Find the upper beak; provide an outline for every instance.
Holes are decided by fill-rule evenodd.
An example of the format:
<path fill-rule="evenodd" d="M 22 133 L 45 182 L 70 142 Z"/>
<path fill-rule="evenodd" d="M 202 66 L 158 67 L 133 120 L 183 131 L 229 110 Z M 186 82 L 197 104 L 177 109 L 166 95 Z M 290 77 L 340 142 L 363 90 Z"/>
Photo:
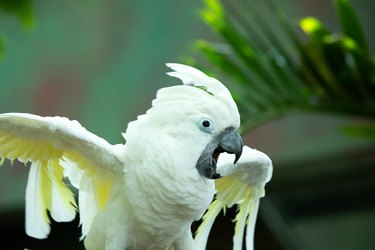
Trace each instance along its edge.
<path fill-rule="evenodd" d="M 230 154 L 235 154 L 235 159 L 234 164 L 236 163 L 242 154 L 243 144 L 242 138 L 234 128 L 227 128 L 210 142 L 207 145 L 203 151 L 196 164 L 196 167 L 200 174 L 205 177 L 211 179 L 216 179 L 221 177 L 220 174 L 216 173 L 216 164 L 220 153 L 226 152 Z"/>
<path fill-rule="evenodd" d="M 243 141 L 241 137 L 238 133 L 234 128 L 230 128 L 226 130 L 222 133 L 222 137 L 220 141 L 220 147 L 226 152 L 230 154 L 235 154 L 235 159 L 234 164 L 238 161 L 241 156 L 243 148 Z"/>

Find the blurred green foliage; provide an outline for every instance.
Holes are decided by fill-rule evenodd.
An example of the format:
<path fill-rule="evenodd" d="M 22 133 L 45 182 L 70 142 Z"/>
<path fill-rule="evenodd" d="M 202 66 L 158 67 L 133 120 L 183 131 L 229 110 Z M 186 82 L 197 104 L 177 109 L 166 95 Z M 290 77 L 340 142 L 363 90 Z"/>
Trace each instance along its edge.
<path fill-rule="evenodd" d="M 5 53 L 5 39 L 4 34 L 3 36 L 0 32 L 0 62 L 2 61 Z"/>
<path fill-rule="evenodd" d="M 22 25 L 25 29 L 29 29 L 33 27 L 34 23 L 34 17 L 32 7 L 32 0 L 0 0 L 0 14 L 5 12 L 18 17 L 22 24 Z M 0 32 L 0 62 L 3 57 L 4 57 L 5 53 L 5 46 L 6 44 L 5 39 L 5 35 Z"/>
<path fill-rule="evenodd" d="M 339 18 L 342 31 L 332 32 L 324 24 L 314 17 L 306 17 L 299 21 L 299 26 L 291 24 L 288 18 L 275 1 L 269 0 L 262 1 L 240 0 L 233 1 L 205 0 L 205 7 L 201 12 L 201 17 L 221 38 L 225 42 L 219 44 L 203 40 L 197 41 L 194 46 L 202 56 L 208 61 L 210 66 L 206 68 L 208 72 L 221 75 L 219 79 L 224 79 L 233 84 L 232 89 L 242 117 L 242 132 L 246 131 L 259 124 L 291 111 L 299 110 L 325 112 L 370 118 L 371 125 L 366 127 L 366 133 L 358 133 L 358 127 L 344 129 L 349 134 L 362 135 L 373 138 L 367 134 L 375 132 L 375 126 L 373 122 L 375 117 L 375 65 L 371 55 L 357 15 L 348 0 L 333 0 L 335 10 Z M 195 61 L 200 67 L 204 68 L 203 63 Z"/>
<path fill-rule="evenodd" d="M 2 10 L 9 13 L 17 16 L 20 20 L 25 28 L 29 28 L 33 26 L 34 22 L 34 17 L 32 7 L 32 0 L 0 0 L 0 10 Z"/>

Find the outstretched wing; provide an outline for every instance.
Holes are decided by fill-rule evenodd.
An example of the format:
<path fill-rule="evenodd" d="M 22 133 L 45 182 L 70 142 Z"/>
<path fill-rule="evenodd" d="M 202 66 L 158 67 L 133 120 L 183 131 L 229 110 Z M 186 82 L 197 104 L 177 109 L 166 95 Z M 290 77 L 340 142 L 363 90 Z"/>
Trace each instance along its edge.
<path fill-rule="evenodd" d="M 64 177 L 68 177 L 72 185 L 79 189 L 79 205 L 83 237 L 87 234 L 93 218 L 97 212 L 105 206 L 115 171 L 122 171 L 123 163 L 121 156 L 122 145 L 112 145 L 103 139 L 89 132 L 76 121 L 72 121 L 63 117 L 41 117 L 36 115 L 15 113 L 0 114 L 0 164 L 7 158 L 12 162 L 16 159 L 24 163 L 31 162 L 26 191 L 26 233 L 33 237 L 42 239 L 47 237 L 50 231 L 47 209 L 53 219 L 59 222 L 74 220 L 77 206 L 73 194 L 64 181 Z"/>
<path fill-rule="evenodd" d="M 234 155 L 230 155 L 225 153 L 219 156 L 217 172 L 225 177 L 216 180 L 215 184 L 217 192 L 216 199 L 212 202 L 203 218 L 203 223 L 199 226 L 195 240 L 197 249 L 205 249 L 210 231 L 215 219 L 221 210 L 228 208 L 236 204 L 239 206 L 235 220 L 235 234 L 233 240 L 233 249 L 238 250 L 242 250 L 243 237 L 246 226 L 246 249 L 253 250 L 253 245 L 254 231 L 260 198 L 264 196 L 264 188 L 266 183 L 270 180 L 272 173 L 272 163 L 268 156 L 261 152 L 251 148 L 244 146 L 242 155 L 238 162 L 234 165 Z"/>

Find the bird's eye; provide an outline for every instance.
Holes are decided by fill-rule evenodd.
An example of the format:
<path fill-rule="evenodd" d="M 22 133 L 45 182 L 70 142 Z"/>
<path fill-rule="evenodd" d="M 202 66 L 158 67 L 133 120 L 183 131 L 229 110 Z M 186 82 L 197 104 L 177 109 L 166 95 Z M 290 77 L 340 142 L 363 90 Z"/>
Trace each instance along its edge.
<path fill-rule="evenodd" d="M 202 126 L 206 128 L 210 127 L 211 124 L 210 123 L 208 120 L 203 120 L 202 122 Z"/>
<path fill-rule="evenodd" d="M 210 133 L 212 131 L 213 127 L 212 122 L 208 119 L 204 119 L 199 122 L 198 126 L 200 130 L 206 133 Z"/>

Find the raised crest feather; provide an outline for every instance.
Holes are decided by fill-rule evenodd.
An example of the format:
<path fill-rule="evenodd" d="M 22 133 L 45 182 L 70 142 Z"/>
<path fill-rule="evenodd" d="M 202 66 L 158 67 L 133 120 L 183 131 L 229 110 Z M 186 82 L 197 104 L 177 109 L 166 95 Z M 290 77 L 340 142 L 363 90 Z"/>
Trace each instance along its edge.
<path fill-rule="evenodd" d="M 230 92 L 228 90 L 221 82 L 214 78 L 209 76 L 197 69 L 186 65 L 174 63 L 168 63 L 165 65 L 175 71 L 166 73 L 170 76 L 178 78 L 182 81 L 184 85 L 197 87 L 203 90 L 212 95 L 223 98 L 224 100 L 228 99 L 232 99 Z"/>

